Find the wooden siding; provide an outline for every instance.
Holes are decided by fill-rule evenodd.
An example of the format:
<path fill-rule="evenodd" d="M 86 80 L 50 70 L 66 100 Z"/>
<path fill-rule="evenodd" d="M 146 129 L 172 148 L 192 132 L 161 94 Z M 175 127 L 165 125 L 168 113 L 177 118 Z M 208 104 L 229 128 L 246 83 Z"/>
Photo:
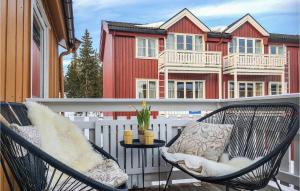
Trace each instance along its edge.
<path fill-rule="evenodd" d="M 204 32 L 189 19 L 186 17 L 184 17 L 178 21 L 173 25 L 169 28 L 167 30 L 168 32 L 183 33 L 199 34 L 203 34 Z"/>
<path fill-rule="evenodd" d="M 0 101 L 18 102 L 22 102 L 27 98 L 31 97 L 31 23 L 31 0 L 1 0 L 0 3 L 1 14 L 0 21 L 0 45 L 1 43 L 0 52 Z M 49 38 L 48 37 L 49 46 L 48 48 L 49 64 L 48 72 L 49 70 L 49 89 L 48 91 L 49 97 L 58 97 L 59 87 L 58 81 L 59 77 L 58 68 L 58 42 L 55 28 L 51 24 L 51 17 L 49 20 L 51 26 L 48 32 Z M 0 191 L 4 191 L 9 190 L 9 188 L 3 173 L 1 165 L 0 170 Z M 16 187 L 16 183 L 12 177 L 12 175 L 9 171 L 9 175 L 15 187 Z M 46 12 L 50 10 L 47 8 Z M 45 4 L 45 1 L 41 2 Z"/>
<path fill-rule="evenodd" d="M 300 55 L 300 51 L 299 47 L 287 47 L 287 51 L 290 56 L 289 60 L 288 61 L 290 64 L 290 84 L 290 91 L 291 93 L 295 93 L 300 92 Z"/>
<path fill-rule="evenodd" d="M 232 33 L 233 36 L 246 37 L 258 38 L 262 38 L 263 36 L 259 31 L 248 22 L 245 23 L 234 31 Z"/>
<path fill-rule="evenodd" d="M 115 98 L 136 98 L 136 93 L 135 95 L 136 89 L 135 85 L 136 83 L 136 79 L 158 79 L 158 59 L 142 59 L 136 58 L 135 53 L 136 55 L 135 48 L 135 38 L 126 36 L 114 36 L 114 63 L 115 69 L 114 67 L 115 73 Z"/>
<path fill-rule="evenodd" d="M 1 101 L 20 102 L 31 96 L 31 89 L 30 85 L 31 79 L 31 26 L 31 1 L 27 0 L 1 0 L 1 43 L 0 52 L 1 70 L 0 99 Z M 58 97 L 58 42 L 53 27 L 49 31 L 49 81 L 49 97 Z"/>

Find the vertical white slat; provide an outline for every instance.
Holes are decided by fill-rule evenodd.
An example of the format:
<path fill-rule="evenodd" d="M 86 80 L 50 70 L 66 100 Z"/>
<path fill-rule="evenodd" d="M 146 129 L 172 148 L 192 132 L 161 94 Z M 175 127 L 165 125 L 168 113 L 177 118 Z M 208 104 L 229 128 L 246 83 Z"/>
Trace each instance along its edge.
<path fill-rule="evenodd" d="M 101 133 L 102 135 L 101 128 L 101 121 L 97 121 L 95 124 L 95 144 L 100 147 L 104 146 L 102 144 L 102 138 L 100 137 L 102 137 Z"/>
<path fill-rule="evenodd" d="M 157 139 L 162 139 L 159 136 L 159 130 L 160 126 L 159 119 L 155 119 L 155 121 L 153 121 L 153 128 L 154 138 Z M 157 154 L 158 156 L 158 151 L 157 149 L 153 149 L 153 167 L 157 167 L 158 165 L 158 158 Z"/>
<path fill-rule="evenodd" d="M 154 149 L 146 149 L 145 162 L 145 167 L 148 168 L 150 167 L 151 169 L 153 162 L 153 156 L 154 158 L 153 153 Z M 156 128 L 154 126 L 156 119 L 155 121 L 151 115 L 150 123 L 150 127 L 148 127 L 152 130 L 154 129 L 152 128 Z"/>
<path fill-rule="evenodd" d="M 117 153 L 116 147 L 117 147 L 116 145 L 120 143 L 116 142 L 117 131 L 118 125 L 117 121 L 119 120 L 115 120 L 115 122 L 112 126 L 111 124 L 110 131 L 110 153 L 115 159 L 116 157 L 116 151 Z"/>
<path fill-rule="evenodd" d="M 120 144 L 120 141 L 124 140 L 123 139 L 124 130 L 124 126 L 119 126 L 118 129 L 118 141 L 117 139 L 118 148 L 117 152 L 119 165 L 120 165 L 123 170 L 124 168 L 124 149 L 125 151 L 124 146 L 123 148 Z"/>
<path fill-rule="evenodd" d="M 280 169 L 280 171 L 283 171 L 289 173 L 291 169 L 290 168 L 290 163 L 291 157 L 290 159 L 291 153 L 291 147 L 289 147 L 288 151 L 287 151 L 282 159 Z M 287 182 L 281 181 L 279 182 L 283 185 L 289 186 L 289 183 Z"/>
<path fill-rule="evenodd" d="M 104 125 L 102 126 L 103 130 L 102 128 L 103 134 L 103 148 L 106 152 L 110 153 L 110 152 L 110 128 L 112 124 L 113 126 L 114 124 L 112 120 L 111 123 L 111 125 L 108 125 Z"/>

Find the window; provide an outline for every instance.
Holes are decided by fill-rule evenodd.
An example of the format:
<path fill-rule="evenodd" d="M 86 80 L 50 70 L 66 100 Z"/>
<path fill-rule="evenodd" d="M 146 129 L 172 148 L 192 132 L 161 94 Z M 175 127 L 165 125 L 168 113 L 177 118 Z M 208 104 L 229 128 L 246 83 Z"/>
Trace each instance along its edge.
<path fill-rule="evenodd" d="M 253 40 L 247 40 L 247 53 L 249 53 L 253 54 Z"/>
<path fill-rule="evenodd" d="M 137 57 L 140 58 L 156 58 L 158 53 L 158 45 L 157 47 L 158 42 L 157 39 L 148 38 L 144 38 L 138 37 L 137 40 Z"/>
<path fill-rule="evenodd" d="M 186 94 L 186 98 L 193 98 L 193 82 L 186 82 L 186 86 L 185 90 Z"/>
<path fill-rule="evenodd" d="M 186 38 L 186 50 L 193 50 L 193 36 L 191 36 L 187 35 Z"/>
<path fill-rule="evenodd" d="M 136 97 L 139 98 L 157 98 L 157 81 L 153 80 L 137 80 L 137 85 L 136 90 L 137 88 L 137 93 Z"/>
<path fill-rule="evenodd" d="M 198 51 L 203 51 L 203 47 L 202 36 L 195 36 L 195 50 Z"/>
<path fill-rule="evenodd" d="M 169 81 L 168 86 L 168 98 L 172 98 L 189 99 L 195 99 L 204 98 L 204 81 Z"/>
<path fill-rule="evenodd" d="M 233 38 L 232 40 L 233 41 L 229 43 L 229 53 L 236 53 L 237 51 L 237 38 Z"/>
<path fill-rule="evenodd" d="M 177 50 L 184 50 L 184 36 L 182 35 L 177 35 Z"/>
<path fill-rule="evenodd" d="M 177 98 L 184 98 L 184 82 L 177 82 Z"/>
<path fill-rule="evenodd" d="M 262 41 L 260 40 L 255 40 L 255 53 L 257 54 L 261 54 L 262 52 Z"/>
<path fill-rule="evenodd" d="M 48 97 L 48 61 L 49 63 L 48 56 L 49 51 L 48 44 L 48 29 L 49 25 L 46 14 L 43 8 L 42 3 L 38 0 L 33 1 L 33 21 L 32 25 L 31 48 L 31 97 Z"/>
<path fill-rule="evenodd" d="M 239 97 L 246 97 L 246 90 L 245 85 L 246 87 L 245 83 L 239 83 Z"/>
<path fill-rule="evenodd" d="M 166 44 L 166 49 L 173 50 L 175 49 L 175 45 L 174 47 L 175 43 L 175 39 L 174 34 L 168 34 Z"/>
<path fill-rule="evenodd" d="M 171 50 L 175 50 L 173 49 L 179 50 L 198 51 L 203 51 L 203 40 L 202 36 L 190 34 L 168 34 L 166 41 L 166 49 Z"/>
<path fill-rule="evenodd" d="M 245 53 L 245 39 L 239 39 L 239 53 Z"/>
<path fill-rule="evenodd" d="M 241 97 L 247 97 L 260 96 L 264 95 L 263 82 L 238 82 L 238 96 Z M 234 98 L 234 83 L 235 82 L 231 81 L 229 83 L 229 88 L 228 92 L 229 98 Z"/>
<path fill-rule="evenodd" d="M 270 44 L 269 49 L 270 54 L 274 54 L 275 56 L 275 54 L 284 55 L 285 53 L 285 47 L 282 45 L 271 45 Z"/>
<path fill-rule="evenodd" d="M 261 54 L 262 52 L 262 42 L 260 39 L 244 38 L 240 38 L 236 37 L 232 39 L 228 46 L 229 47 L 228 49 L 229 53 L 244 53 L 253 54 L 253 53 L 257 54 Z"/>
<path fill-rule="evenodd" d="M 282 94 L 286 91 L 282 92 L 282 86 L 281 82 L 270 82 L 269 85 L 269 95 L 275 95 Z M 285 85 L 286 87 L 286 84 Z"/>
<path fill-rule="evenodd" d="M 168 84 L 168 98 L 175 98 L 175 82 L 173 81 L 169 81 Z"/>
<path fill-rule="evenodd" d="M 138 39 L 138 56 L 141 57 L 146 57 L 146 48 L 147 50 L 146 45 L 146 39 Z"/>
<path fill-rule="evenodd" d="M 264 94 L 263 90 L 264 92 L 263 87 L 263 83 L 256 83 L 255 86 L 255 95 L 258 96 L 263 96 Z"/>
<path fill-rule="evenodd" d="M 203 82 L 196 81 L 195 84 L 195 98 L 203 98 Z"/>

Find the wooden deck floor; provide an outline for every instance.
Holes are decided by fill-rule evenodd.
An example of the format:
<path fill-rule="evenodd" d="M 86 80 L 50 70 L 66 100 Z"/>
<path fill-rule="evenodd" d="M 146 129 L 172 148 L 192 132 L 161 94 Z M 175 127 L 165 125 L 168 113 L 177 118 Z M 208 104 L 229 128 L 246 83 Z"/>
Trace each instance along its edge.
<path fill-rule="evenodd" d="M 225 187 L 222 186 L 205 183 L 204 183 L 200 186 L 196 186 L 192 184 L 178 184 L 170 186 L 167 190 L 168 191 L 225 191 Z M 145 190 L 144 191 L 157 191 L 159 190 L 158 187 L 154 187 L 152 188 L 145 188 Z M 275 191 L 278 189 L 270 188 L 272 187 L 268 187 L 261 190 L 259 191 Z M 143 191 L 142 189 L 131 189 L 131 191 Z M 164 189 L 161 187 L 160 191 L 161 189 L 161 191 Z M 232 189 L 230 189 L 230 191 L 235 191 Z"/>

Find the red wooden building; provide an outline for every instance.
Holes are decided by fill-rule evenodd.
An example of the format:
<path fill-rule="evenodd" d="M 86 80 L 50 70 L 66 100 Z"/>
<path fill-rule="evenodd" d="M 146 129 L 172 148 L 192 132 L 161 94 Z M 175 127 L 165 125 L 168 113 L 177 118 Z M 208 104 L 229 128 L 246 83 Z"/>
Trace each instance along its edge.
<path fill-rule="evenodd" d="M 164 23 L 144 24 L 104 21 L 101 26 L 100 59 L 103 64 L 104 98 L 167 98 L 198 99 L 247 97 L 299 92 L 299 35 L 276 34 L 270 33 L 249 14 L 244 16 L 225 28 L 215 32 L 195 17 L 188 9 L 184 9 Z"/>

